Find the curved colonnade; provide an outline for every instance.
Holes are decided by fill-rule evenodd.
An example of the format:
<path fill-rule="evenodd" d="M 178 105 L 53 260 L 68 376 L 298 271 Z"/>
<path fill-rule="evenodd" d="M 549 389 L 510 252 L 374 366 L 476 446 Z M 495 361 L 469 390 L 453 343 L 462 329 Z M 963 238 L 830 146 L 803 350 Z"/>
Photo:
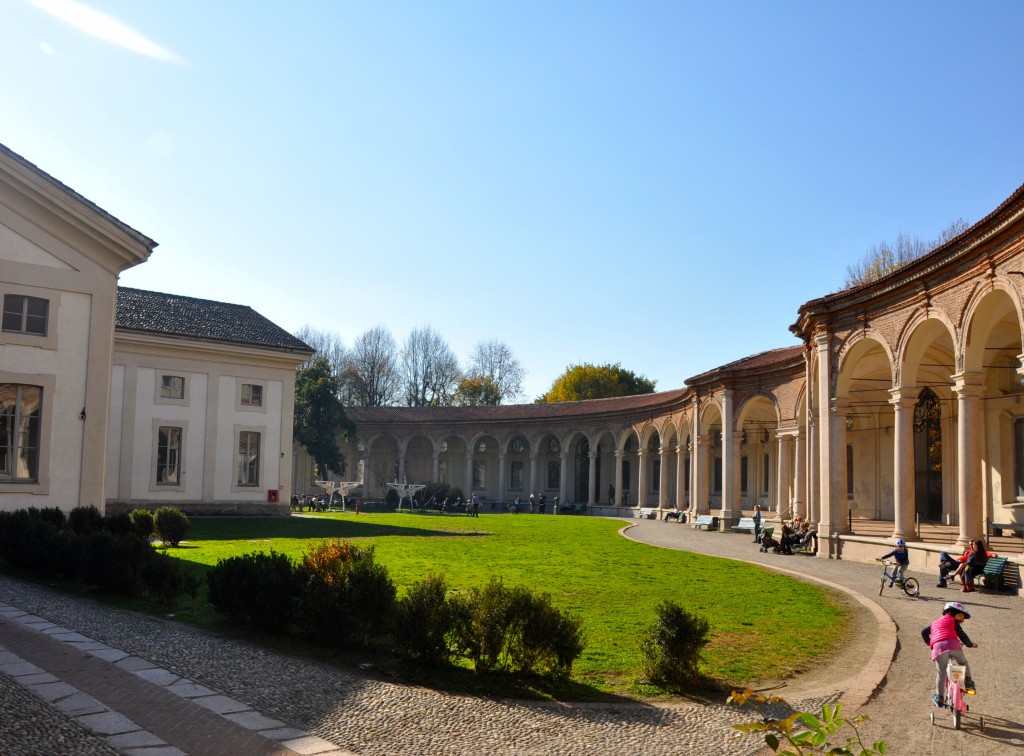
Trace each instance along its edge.
<path fill-rule="evenodd" d="M 630 514 L 635 507 L 680 508 L 695 514 L 718 514 L 724 529 L 757 503 L 784 520 L 797 515 L 816 523 L 822 533 L 846 534 L 851 517 L 893 521 L 892 536 L 913 537 L 920 520 L 956 526 L 960 543 L 985 533 L 987 522 L 1024 526 L 1024 306 L 1024 186 L 987 217 L 938 249 L 877 281 L 804 303 L 791 330 L 801 343 L 747 357 L 686 380 L 685 388 L 648 395 L 566 403 L 479 407 L 411 408 L 350 408 L 358 436 L 342 445 L 347 460 L 364 483 L 364 498 L 382 497 L 387 481 L 443 481 L 483 497 L 485 510 L 536 493 L 578 503 L 599 514 Z M 311 478 L 311 465 L 299 455 L 295 481 Z"/>

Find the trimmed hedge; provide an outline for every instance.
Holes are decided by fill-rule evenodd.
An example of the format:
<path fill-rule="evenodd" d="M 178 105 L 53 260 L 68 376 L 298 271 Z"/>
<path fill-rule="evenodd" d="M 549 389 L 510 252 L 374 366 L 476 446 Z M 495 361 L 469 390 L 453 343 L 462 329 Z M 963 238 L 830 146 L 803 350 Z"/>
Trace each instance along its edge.
<path fill-rule="evenodd" d="M 0 558 L 11 567 L 41 578 L 59 578 L 94 586 L 101 592 L 130 597 L 150 595 L 172 605 L 188 582 L 181 563 L 155 551 L 133 526 L 130 517 L 122 514 L 105 517 L 94 507 L 76 507 L 65 517 L 59 509 L 31 509 L 0 513 Z"/>

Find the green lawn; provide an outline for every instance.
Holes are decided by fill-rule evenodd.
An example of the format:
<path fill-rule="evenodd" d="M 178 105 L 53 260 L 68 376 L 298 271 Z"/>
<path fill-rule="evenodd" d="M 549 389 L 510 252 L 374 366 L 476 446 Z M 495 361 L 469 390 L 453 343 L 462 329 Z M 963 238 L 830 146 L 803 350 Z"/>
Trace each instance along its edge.
<path fill-rule="evenodd" d="M 378 560 L 387 566 L 402 595 L 404 588 L 430 572 L 443 572 L 454 590 L 482 584 L 495 575 L 510 585 L 522 585 L 553 594 L 556 604 L 584 616 L 588 648 L 573 670 L 579 682 L 605 692 L 635 692 L 640 669 L 639 640 L 654 619 L 654 608 L 659 601 L 672 598 L 690 611 L 709 619 L 713 639 L 706 652 L 705 672 L 725 687 L 742 687 L 807 666 L 846 638 L 847 611 L 841 597 L 831 592 L 754 566 L 712 557 L 649 547 L 618 536 L 622 522 L 590 517 L 483 516 L 479 518 L 406 513 L 373 514 L 330 513 L 298 518 L 194 518 L 187 542 L 169 553 L 207 568 L 226 557 L 270 548 L 298 559 L 311 542 L 333 537 L 375 544 Z"/>

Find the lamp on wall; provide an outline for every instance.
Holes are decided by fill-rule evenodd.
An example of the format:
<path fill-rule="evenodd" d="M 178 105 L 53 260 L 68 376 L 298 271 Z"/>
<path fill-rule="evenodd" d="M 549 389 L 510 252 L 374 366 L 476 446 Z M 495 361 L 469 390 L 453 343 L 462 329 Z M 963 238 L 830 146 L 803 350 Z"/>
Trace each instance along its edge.
<path fill-rule="evenodd" d="M 852 413 L 847 413 L 845 420 L 846 430 L 849 431 L 853 429 L 854 425 L 854 419 Z"/>

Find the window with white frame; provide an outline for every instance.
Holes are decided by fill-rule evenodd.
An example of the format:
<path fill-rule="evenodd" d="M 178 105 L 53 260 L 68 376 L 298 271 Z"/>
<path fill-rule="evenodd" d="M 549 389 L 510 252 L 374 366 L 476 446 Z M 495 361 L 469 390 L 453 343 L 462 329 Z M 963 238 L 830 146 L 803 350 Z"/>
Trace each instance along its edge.
<path fill-rule="evenodd" d="M 23 295 L 13 294 L 5 294 L 3 302 L 2 327 L 3 332 L 41 336 L 46 337 L 48 328 L 48 319 L 49 301 L 45 299 Z"/>
<path fill-rule="evenodd" d="M 259 486 L 260 460 L 260 433 L 253 431 L 239 431 L 238 458 L 238 471 L 237 486 Z"/>
<path fill-rule="evenodd" d="M 181 450 L 183 433 L 181 427 L 161 426 L 158 430 L 156 472 L 156 481 L 158 485 L 179 485 L 181 481 Z"/>
<path fill-rule="evenodd" d="M 259 384 L 242 384 L 241 389 L 241 405 L 249 407 L 263 407 L 263 386 Z"/>
<path fill-rule="evenodd" d="M 185 378 L 181 376 L 169 375 L 165 375 L 161 376 L 160 395 L 162 399 L 184 400 Z"/>
<path fill-rule="evenodd" d="M 41 413 L 43 392 L 42 386 L 13 384 L 0 384 L 0 482 L 37 482 L 39 473 Z"/>

